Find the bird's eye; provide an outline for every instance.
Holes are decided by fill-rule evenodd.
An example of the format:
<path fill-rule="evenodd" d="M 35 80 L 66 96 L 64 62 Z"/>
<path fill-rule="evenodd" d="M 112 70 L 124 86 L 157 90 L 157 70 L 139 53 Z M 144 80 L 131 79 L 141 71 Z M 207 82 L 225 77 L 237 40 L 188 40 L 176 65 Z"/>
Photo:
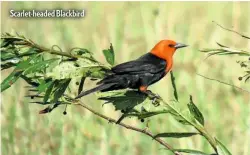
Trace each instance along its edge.
<path fill-rule="evenodd" d="M 169 47 L 173 48 L 175 46 L 173 44 L 169 44 Z"/>

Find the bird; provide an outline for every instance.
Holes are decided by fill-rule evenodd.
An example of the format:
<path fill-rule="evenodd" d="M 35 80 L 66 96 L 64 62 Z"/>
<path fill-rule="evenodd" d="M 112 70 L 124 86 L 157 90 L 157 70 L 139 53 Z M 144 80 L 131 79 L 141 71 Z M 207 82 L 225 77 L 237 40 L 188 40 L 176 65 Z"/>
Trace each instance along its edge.
<path fill-rule="evenodd" d="M 111 68 L 111 71 L 104 78 L 97 82 L 97 86 L 89 90 L 83 91 L 74 99 L 77 99 L 87 95 L 98 91 L 103 92 L 124 89 L 136 89 L 140 92 L 148 94 L 152 94 L 152 92 L 147 88 L 151 85 L 162 79 L 171 69 L 173 65 L 173 55 L 177 49 L 187 47 L 188 45 L 176 42 L 172 40 L 160 40 L 151 50 L 151 51 L 134 60 L 119 64 Z"/>

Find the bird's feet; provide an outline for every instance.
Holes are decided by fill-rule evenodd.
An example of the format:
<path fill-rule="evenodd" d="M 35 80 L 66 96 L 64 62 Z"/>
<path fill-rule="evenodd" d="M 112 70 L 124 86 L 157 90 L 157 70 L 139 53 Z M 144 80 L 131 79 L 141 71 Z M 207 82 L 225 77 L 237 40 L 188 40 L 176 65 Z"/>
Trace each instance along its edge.
<path fill-rule="evenodd" d="M 162 98 L 157 94 L 156 94 L 149 90 L 146 90 L 145 92 L 152 101 L 152 104 L 156 106 L 159 106 L 159 100 Z"/>

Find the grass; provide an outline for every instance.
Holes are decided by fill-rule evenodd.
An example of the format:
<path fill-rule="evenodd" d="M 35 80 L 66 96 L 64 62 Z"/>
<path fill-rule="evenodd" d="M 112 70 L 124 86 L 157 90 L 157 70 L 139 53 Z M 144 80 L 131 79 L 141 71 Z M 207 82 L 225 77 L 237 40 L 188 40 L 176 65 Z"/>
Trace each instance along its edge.
<path fill-rule="evenodd" d="M 206 56 L 197 50 L 204 48 L 217 46 L 216 41 L 228 46 L 242 49 L 249 50 L 250 44 L 247 40 L 223 30 L 216 26 L 212 21 L 216 21 L 221 24 L 246 34 L 250 34 L 248 13 L 250 15 L 250 2 L 244 2 L 121 2 L 74 2 L 70 3 L 62 2 L 2 2 L 1 15 L 1 32 L 9 32 L 13 29 L 40 44 L 49 47 L 56 44 L 65 50 L 75 47 L 85 47 L 94 52 L 96 58 L 105 64 L 105 59 L 102 53 L 102 49 L 107 49 L 112 41 L 116 56 L 116 64 L 136 58 L 151 49 L 159 40 L 168 38 L 191 45 L 176 52 L 174 62 L 174 70 L 176 78 L 177 89 L 179 90 L 179 101 L 184 104 L 188 102 L 189 94 L 194 95 L 194 101 L 203 113 L 206 120 L 206 128 L 223 142 L 230 150 L 234 154 L 248 155 L 250 151 L 250 141 L 246 137 L 250 136 L 249 118 L 250 110 L 250 95 L 227 86 L 208 80 L 196 75 L 197 73 L 225 81 L 249 90 L 249 83 L 245 84 L 237 79 L 242 73 L 240 68 L 236 61 L 243 58 L 235 56 L 229 56 L 223 57 L 215 56 L 203 61 Z M 30 99 L 24 97 L 28 92 L 24 89 L 25 83 L 19 80 L 14 86 L 2 93 L 1 116 L 1 143 L 2 154 L 54 154 L 79 154 L 96 155 L 101 154 L 105 155 L 114 154 L 121 155 L 134 154 L 138 155 L 157 154 L 166 154 L 170 153 L 160 148 L 158 144 L 146 136 L 124 129 L 95 117 L 91 113 L 73 106 L 68 107 L 68 113 L 65 117 L 62 113 L 64 109 L 60 108 L 47 115 L 39 115 L 38 113 L 43 107 L 29 103 Z M 82 19 L 15 19 L 9 17 L 9 9 L 50 9 L 59 7 L 65 9 L 86 9 L 86 17 Z M 153 132 L 176 131 L 193 131 L 188 127 L 184 128 L 171 117 L 166 118 L 159 115 L 150 119 L 150 127 Z M 212 150 L 205 140 L 197 136 L 191 139 L 185 139 L 167 140 L 173 146 L 181 148 L 194 148 L 208 152 Z M 162 96 L 166 102 L 174 98 L 169 75 L 149 88 Z M 107 105 L 102 107 L 100 101 L 96 100 L 94 94 L 81 99 L 87 103 L 105 114 L 118 119 L 120 114 L 114 111 L 113 107 Z M 128 119 L 124 121 L 137 126 L 146 127 L 137 119 Z M 2 79 L 6 77 L 11 70 L 2 72 Z M 87 82 L 85 89 L 93 87 L 93 83 Z"/>

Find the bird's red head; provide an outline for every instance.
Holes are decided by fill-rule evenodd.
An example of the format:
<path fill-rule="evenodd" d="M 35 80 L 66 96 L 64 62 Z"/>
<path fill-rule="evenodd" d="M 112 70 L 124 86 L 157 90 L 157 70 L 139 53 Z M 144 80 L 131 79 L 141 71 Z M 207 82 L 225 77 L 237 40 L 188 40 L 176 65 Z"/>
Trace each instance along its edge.
<path fill-rule="evenodd" d="M 170 40 L 163 40 L 161 41 L 155 45 L 153 49 L 152 48 L 151 53 L 165 60 L 173 59 L 172 58 L 173 54 L 175 53 L 176 49 L 186 47 L 187 45 L 179 43 L 174 42 L 176 41 Z"/>

